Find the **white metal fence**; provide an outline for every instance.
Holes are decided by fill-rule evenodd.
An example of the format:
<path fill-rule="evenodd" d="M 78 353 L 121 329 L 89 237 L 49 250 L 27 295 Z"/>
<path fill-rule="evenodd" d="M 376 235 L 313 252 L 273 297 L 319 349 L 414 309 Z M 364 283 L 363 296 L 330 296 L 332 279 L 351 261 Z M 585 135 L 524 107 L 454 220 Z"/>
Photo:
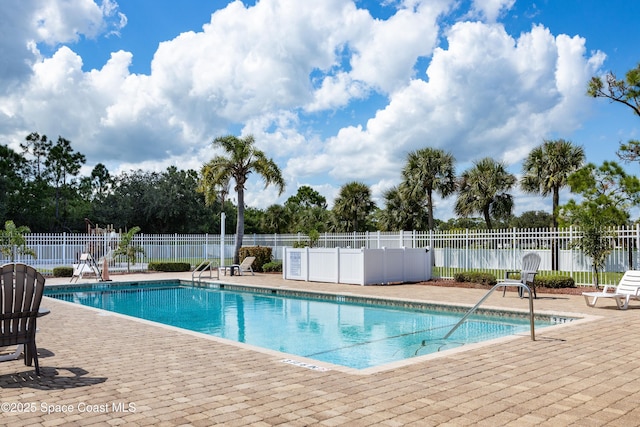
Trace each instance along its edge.
<path fill-rule="evenodd" d="M 314 246 L 332 248 L 430 248 L 434 261 L 433 277 L 451 278 L 457 271 L 476 270 L 486 271 L 499 275 L 505 270 L 518 270 L 523 255 L 528 252 L 537 252 L 542 258 L 540 270 L 544 274 L 555 269 L 574 278 L 577 283 L 585 284 L 591 282 L 591 261 L 572 245 L 580 238 L 580 231 L 575 228 L 556 229 L 461 230 L 428 232 L 409 231 L 391 232 L 334 233 L 322 234 Z M 28 246 L 36 252 L 37 258 L 17 256 L 17 260 L 47 269 L 57 266 L 69 266 L 78 260 L 80 253 L 91 252 L 97 260 L 106 255 L 112 264 L 125 261 L 111 256 L 119 240 L 119 235 L 57 234 L 31 234 L 26 235 Z M 143 248 L 144 254 L 132 269 L 137 270 L 146 268 L 146 263 L 154 261 L 181 261 L 196 265 L 204 259 L 219 259 L 221 247 L 220 235 L 206 234 L 187 235 L 179 234 L 137 234 L 132 243 Z M 611 230 L 613 250 L 606 261 L 605 272 L 620 272 L 638 268 L 638 249 L 640 245 L 640 226 Z M 307 236 L 299 234 L 245 235 L 243 242 L 245 246 L 271 246 L 274 259 L 283 259 L 283 249 L 308 240 Z M 227 260 L 232 259 L 235 236 L 225 236 L 224 255 Z M 10 261 L 0 257 L 0 263 Z"/>

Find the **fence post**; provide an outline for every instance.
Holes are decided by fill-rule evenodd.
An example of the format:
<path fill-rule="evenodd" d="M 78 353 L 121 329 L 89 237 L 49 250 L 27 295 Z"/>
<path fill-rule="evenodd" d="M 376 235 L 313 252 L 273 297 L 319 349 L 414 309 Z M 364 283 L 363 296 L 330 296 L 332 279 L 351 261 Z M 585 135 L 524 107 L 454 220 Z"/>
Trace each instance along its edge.
<path fill-rule="evenodd" d="M 336 247 L 335 249 L 336 255 L 336 267 L 337 265 L 336 272 L 335 283 L 340 283 L 340 247 Z"/>
<path fill-rule="evenodd" d="M 469 231 L 468 227 L 465 231 L 465 269 L 468 270 L 469 268 Z"/>
<path fill-rule="evenodd" d="M 517 260 L 516 251 L 516 229 L 517 228 L 513 227 L 512 242 L 512 266 L 515 267 L 516 265 L 516 258 Z"/>
<path fill-rule="evenodd" d="M 305 276 L 305 281 L 307 281 L 308 282 L 310 278 L 310 271 L 309 264 L 310 266 L 309 257 L 309 248 L 307 245 L 305 248 L 305 265 L 306 269 Z"/>
<path fill-rule="evenodd" d="M 634 257 L 635 259 L 635 263 L 633 264 L 637 264 L 638 263 L 637 256 L 638 252 L 640 249 L 640 224 L 636 224 L 636 249 L 635 253 L 636 257 Z"/>
<path fill-rule="evenodd" d="M 65 265 L 67 264 L 66 259 L 66 249 L 67 243 L 66 238 L 67 234 L 65 231 L 63 234 L 63 240 L 62 249 L 63 247 L 62 261 L 63 265 Z"/>
<path fill-rule="evenodd" d="M 570 273 L 573 278 L 574 275 L 574 264 L 575 262 L 573 254 L 573 226 L 572 224 L 569 228 L 569 255 L 571 259 L 570 268 Z"/>

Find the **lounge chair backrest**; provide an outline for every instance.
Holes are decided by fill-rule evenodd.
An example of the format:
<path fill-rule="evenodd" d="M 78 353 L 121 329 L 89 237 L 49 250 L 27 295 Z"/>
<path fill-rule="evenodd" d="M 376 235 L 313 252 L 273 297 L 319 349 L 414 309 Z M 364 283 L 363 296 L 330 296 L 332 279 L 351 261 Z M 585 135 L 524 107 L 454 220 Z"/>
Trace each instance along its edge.
<path fill-rule="evenodd" d="M 538 271 L 541 260 L 540 256 L 535 253 L 528 253 L 523 256 L 522 264 L 521 279 L 522 283 L 532 283 Z"/>
<path fill-rule="evenodd" d="M 240 267 L 240 268 L 244 270 L 250 268 L 255 260 L 256 257 L 250 256 L 252 257 L 247 257 L 241 262 Z"/>
<path fill-rule="evenodd" d="M 45 281 L 44 277 L 32 267 L 21 263 L 11 263 L 0 266 L 0 347 L 35 342 L 36 320 L 43 294 Z"/>
<path fill-rule="evenodd" d="M 616 293 L 621 294 L 637 296 L 640 295 L 640 271 L 636 270 L 628 270 L 624 274 L 615 290 Z"/>

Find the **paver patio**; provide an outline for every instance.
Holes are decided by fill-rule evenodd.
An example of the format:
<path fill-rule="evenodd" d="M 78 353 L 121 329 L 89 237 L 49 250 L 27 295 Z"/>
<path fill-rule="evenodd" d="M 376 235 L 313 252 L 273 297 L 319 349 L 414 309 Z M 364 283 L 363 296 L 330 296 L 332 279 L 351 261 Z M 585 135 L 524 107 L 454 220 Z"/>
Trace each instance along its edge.
<path fill-rule="evenodd" d="M 366 426 L 375 425 L 396 426 L 462 425 L 640 426 L 640 303 L 631 303 L 628 311 L 617 310 L 614 301 L 603 301 L 600 308 L 587 308 L 582 296 L 539 294 L 535 310 L 600 316 L 596 320 L 537 330 L 535 342 L 527 335 L 427 358 L 417 362 L 364 374 L 335 369 L 322 372 L 282 363 L 283 354 L 262 352 L 192 333 L 45 298 L 42 304 L 52 312 L 39 320 L 38 344 L 42 374 L 40 378 L 20 360 L 0 363 L 0 423 L 15 426 L 93 425 L 292 426 Z M 277 275 L 222 277 L 227 282 L 327 292 L 474 305 L 484 294 L 484 290 L 449 288 L 419 285 L 365 286 L 285 281 Z M 501 292 L 491 296 L 483 306 L 527 310 L 527 301 L 510 292 L 504 299 Z M 191 278 L 191 273 L 166 275 L 153 274 L 113 276 L 114 280 L 148 280 L 169 277 Z M 69 280 L 48 279 L 47 284 L 61 283 Z"/>

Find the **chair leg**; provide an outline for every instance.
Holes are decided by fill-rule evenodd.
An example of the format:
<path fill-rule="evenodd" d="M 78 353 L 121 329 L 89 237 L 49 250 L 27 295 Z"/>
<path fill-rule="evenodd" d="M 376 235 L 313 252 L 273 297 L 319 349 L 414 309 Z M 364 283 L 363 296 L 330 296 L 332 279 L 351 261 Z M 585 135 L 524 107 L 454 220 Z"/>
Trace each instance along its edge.
<path fill-rule="evenodd" d="M 36 375 L 40 376 L 39 362 L 37 353 L 37 349 L 36 345 L 35 340 L 25 346 L 25 352 L 28 350 L 30 354 L 29 357 L 29 366 L 31 366 L 31 361 L 33 361 L 35 368 Z"/>

